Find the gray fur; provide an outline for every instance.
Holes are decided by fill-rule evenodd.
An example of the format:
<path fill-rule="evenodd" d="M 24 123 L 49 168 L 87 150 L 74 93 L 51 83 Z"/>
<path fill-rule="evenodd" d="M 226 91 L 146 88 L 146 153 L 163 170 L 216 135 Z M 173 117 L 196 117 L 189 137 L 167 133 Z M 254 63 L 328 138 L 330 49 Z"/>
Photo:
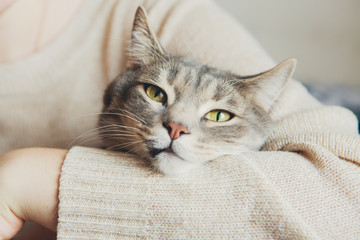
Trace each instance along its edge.
<path fill-rule="evenodd" d="M 235 154 L 247 151 L 260 149 L 271 129 L 271 120 L 268 113 L 291 75 L 295 64 L 295 60 L 288 60 L 271 70 L 264 73 L 245 77 L 203 65 L 193 60 L 183 57 L 173 56 L 165 52 L 155 35 L 148 26 L 145 12 L 140 6 L 135 17 L 131 46 L 130 50 L 132 63 L 129 69 L 116 78 L 109 86 L 105 93 L 103 113 L 98 121 L 104 145 L 109 149 L 132 152 L 150 161 L 156 169 L 166 174 L 176 174 L 185 172 L 205 162 L 226 154 Z M 149 84 L 160 87 L 167 95 L 167 99 L 165 103 L 156 102 L 147 96 L 144 87 Z M 213 122 L 205 119 L 205 115 L 211 110 L 225 110 L 231 113 L 233 118 L 226 122 Z M 178 139 L 171 139 L 168 124 L 172 122 L 184 126 L 188 131 L 183 131 Z"/>

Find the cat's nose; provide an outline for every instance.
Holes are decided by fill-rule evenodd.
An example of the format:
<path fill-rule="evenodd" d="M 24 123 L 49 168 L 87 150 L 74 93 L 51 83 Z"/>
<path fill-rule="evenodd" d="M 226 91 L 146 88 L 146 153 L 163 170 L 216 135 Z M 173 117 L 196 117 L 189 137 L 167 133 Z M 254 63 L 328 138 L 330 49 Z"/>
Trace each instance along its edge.
<path fill-rule="evenodd" d="M 174 140 L 179 138 L 180 136 L 184 134 L 188 134 L 189 132 L 187 128 L 179 124 L 172 122 L 168 122 L 170 123 L 165 123 L 163 124 L 164 126 L 168 131 L 170 138 Z"/>

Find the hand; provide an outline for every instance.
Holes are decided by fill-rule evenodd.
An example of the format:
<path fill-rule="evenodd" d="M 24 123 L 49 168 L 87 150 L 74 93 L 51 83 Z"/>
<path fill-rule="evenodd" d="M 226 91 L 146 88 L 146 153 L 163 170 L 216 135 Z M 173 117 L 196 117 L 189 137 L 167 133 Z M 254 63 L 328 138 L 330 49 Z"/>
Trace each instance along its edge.
<path fill-rule="evenodd" d="M 20 149 L 0 155 L 0 240 L 5 239 L 11 239 L 22 228 L 24 221 L 33 221 L 56 232 L 57 222 L 58 195 L 59 179 L 62 164 L 68 150 L 41 148 L 30 148 L 28 149 Z"/>

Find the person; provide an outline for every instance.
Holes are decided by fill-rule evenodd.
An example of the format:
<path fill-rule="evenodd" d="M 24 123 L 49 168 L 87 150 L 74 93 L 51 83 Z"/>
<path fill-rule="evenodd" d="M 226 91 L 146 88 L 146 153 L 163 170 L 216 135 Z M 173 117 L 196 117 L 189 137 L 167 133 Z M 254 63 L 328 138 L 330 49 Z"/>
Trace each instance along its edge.
<path fill-rule="evenodd" d="M 270 113 L 275 125 L 262 151 L 222 157 L 186 175 L 167 177 L 152 171 L 143 161 L 132 156 L 94 148 L 75 146 L 68 151 L 66 147 L 81 143 L 91 147 L 90 139 L 75 138 L 95 128 L 97 114 L 101 111 L 103 90 L 114 77 L 126 68 L 128 58 L 126 53 L 136 6 L 143 5 L 148 12 L 150 24 L 156 31 L 163 45 L 169 52 L 189 56 L 209 65 L 246 75 L 262 72 L 275 65 L 273 61 L 243 27 L 211 1 L 166 0 L 115 0 L 101 1 L 19 0 L 1 2 L 0 29 L 0 135 L 0 239 L 11 239 L 21 228 L 24 220 L 33 221 L 57 232 L 57 239 L 180 238 L 184 239 L 275 238 L 315 239 L 324 238 L 355 239 L 360 233 L 360 176 L 360 141 L 357 132 L 357 120 L 351 112 L 339 107 L 323 106 L 310 96 L 302 85 L 295 80 L 291 80 Z"/>

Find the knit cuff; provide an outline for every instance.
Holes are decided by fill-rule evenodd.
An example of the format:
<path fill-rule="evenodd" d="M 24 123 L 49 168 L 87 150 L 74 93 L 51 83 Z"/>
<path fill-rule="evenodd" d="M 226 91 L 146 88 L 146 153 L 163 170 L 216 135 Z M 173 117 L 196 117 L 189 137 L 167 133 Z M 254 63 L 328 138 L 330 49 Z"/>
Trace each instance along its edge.
<path fill-rule="evenodd" d="M 58 239 L 96 239 L 105 239 L 140 238 L 146 235 L 147 220 L 145 213 L 147 185 L 141 183 L 152 174 L 146 166 L 145 162 L 132 158 L 127 158 L 122 155 L 121 160 L 118 154 L 97 149 L 74 147 L 69 152 L 63 164 L 60 181 L 59 198 Z M 137 180 L 139 184 L 132 184 Z M 134 175 L 134 169 L 138 170 Z"/>

